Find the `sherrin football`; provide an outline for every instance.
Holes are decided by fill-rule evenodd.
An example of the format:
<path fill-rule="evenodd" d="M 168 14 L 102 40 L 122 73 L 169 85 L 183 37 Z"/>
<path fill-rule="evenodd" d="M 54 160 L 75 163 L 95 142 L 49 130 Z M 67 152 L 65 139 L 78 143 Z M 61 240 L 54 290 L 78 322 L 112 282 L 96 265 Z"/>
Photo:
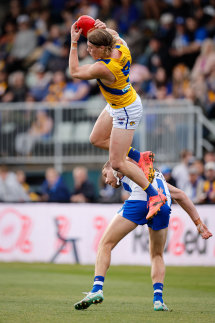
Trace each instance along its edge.
<path fill-rule="evenodd" d="M 82 28 L 82 33 L 86 38 L 87 36 L 88 31 L 94 28 L 95 20 L 91 17 L 87 15 L 82 15 L 82 17 L 81 15 L 77 21 L 76 25 L 78 29 Z"/>

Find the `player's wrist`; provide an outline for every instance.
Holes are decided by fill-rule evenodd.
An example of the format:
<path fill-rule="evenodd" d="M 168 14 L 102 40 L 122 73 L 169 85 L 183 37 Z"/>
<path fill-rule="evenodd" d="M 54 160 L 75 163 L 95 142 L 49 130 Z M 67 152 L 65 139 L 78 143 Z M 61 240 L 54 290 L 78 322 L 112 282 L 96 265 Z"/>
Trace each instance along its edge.
<path fill-rule="evenodd" d="M 202 222 L 200 218 L 199 218 L 195 220 L 194 221 L 195 225 L 197 226 L 201 224 L 202 224 Z"/>

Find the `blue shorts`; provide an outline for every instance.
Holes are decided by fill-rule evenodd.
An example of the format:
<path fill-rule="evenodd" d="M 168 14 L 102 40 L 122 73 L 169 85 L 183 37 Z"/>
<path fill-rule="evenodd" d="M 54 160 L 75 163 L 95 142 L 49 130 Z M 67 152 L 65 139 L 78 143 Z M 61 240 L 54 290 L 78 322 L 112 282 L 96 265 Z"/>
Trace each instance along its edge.
<path fill-rule="evenodd" d="M 156 231 L 159 230 L 163 229 L 168 227 L 171 210 L 171 209 L 166 202 L 161 208 L 157 215 L 150 220 L 146 220 L 146 216 L 147 216 L 149 210 L 147 206 L 148 201 L 134 200 L 126 200 L 122 207 L 118 212 L 121 216 L 137 224 L 138 225 L 143 225 L 147 224 L 150 228 Z"/>

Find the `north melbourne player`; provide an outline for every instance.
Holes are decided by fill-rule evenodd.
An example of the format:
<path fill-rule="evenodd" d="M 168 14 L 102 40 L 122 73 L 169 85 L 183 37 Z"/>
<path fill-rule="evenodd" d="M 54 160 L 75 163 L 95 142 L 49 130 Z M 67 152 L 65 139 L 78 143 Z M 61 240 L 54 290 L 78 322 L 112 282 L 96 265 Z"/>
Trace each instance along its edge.
<path fill-rule="evenodd" d="M 146 219 L 148 211 L 147 202 L 147 195 L 139 186 L 119 172 L 115 173 L 108 161 L 104 166 L 102 173 L 105 177 L 108 184 L 116 188 L 122 183 L 124 187 L 130 194 L 129 198 L 113 219 L 107 228 L 100 242 L 96 258 L 94 283 L 92 289 L 85 298 L 75 304 L 75 309 L 80 310 L 88 308 L 92 304 L 101 303 L 104 298 L 102 289 L 107 271 L 110 265 L 111 255 L 111 251 L 118 243 L 122 239 L 139 225 L 143 225 L 147 224 L 149 232 L 150 244 L 151 270 L 151 277 L 154 291 L 153 304 L 155 311 L 169 311 L 163 300 L 163 287 L 165 275 L 165 266 L 163 258 L 164 247 L 166 242 L 169 220 L 171 209 L 171 197 L 186 211 L 196 226 L 203 239 L 207 239 L 212 236 L 205 224 L 203 224 L 194 205 L 184 192 L 166 183 L 161 171 L 155 170 L 155 177 L 152 184 L 155 189 L 162 190 L 168 201 L 161 208 L 156 216 L 149 220 Z M 134 158 L 137 163 L 141 153 L 134 151 Z"/>

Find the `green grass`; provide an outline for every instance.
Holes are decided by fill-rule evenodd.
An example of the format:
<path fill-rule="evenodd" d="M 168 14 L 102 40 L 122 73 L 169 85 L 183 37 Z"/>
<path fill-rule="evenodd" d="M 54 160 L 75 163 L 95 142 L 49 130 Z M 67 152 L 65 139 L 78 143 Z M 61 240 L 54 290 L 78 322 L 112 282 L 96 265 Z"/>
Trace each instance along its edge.
<path fill-rule="evenodd" d="M 171 310 L 170 312 L 154 312 L 152 305 L 152 286 L 150 278 L 150 268 L 138 266 L 111 266 L 105 281 L 104 293 L 105 299 L 103 303 L 98 305 L 93 305 L 86 311 L 76 311 L 72 305 L 83 297 L 81 291 L 90 291 L 93 278 L 93 266 L 42 264 L 0 263 L 0 323 L 41 323 L 46 322 L 57 323 L 80 323 L 84 322 L 93 323 L 100 322 L 104 323 L 109 322 L 131 323 L 136 322 L 161 322 L 170 323 L 174 322 L 215 323 L 215 268 L 211 267 L 167 267 L 164 294 L 165 301 Z"/>

